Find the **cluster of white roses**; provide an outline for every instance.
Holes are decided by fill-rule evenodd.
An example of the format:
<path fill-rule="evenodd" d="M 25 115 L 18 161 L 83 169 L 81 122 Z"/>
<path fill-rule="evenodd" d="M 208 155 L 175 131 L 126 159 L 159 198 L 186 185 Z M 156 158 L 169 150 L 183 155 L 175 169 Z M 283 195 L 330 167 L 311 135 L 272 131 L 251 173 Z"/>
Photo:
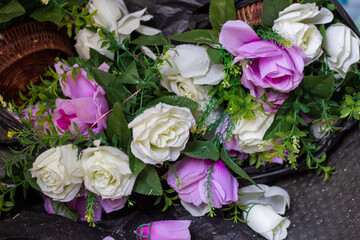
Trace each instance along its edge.
<path fill-rule="evenodd" d="M 322 46 L 323 38 L 319 30 L 315 25 L 330 23 L 333 19 L 333 15 L 331 11 L 326 8 L 321 8 L 319 11 L 319 7 L 314 3 L 301 4 L 295 3 L 285 9 L 279 13 L 279 18 L 274 21 L 273 29 L 291 39 L 293 43 L 297 45 L 304 50 L 306 56 L 310 58 L 312 62 L 316 60 L 323 55 L 324 50 L 329 57 L 326 61 L 328 62 L 330 68 L 338 72 L 337 77 L 345 78 L 345 76 L 352 64 L 358 62 L 360 58 L 359 49 L 360 40 L 351 29 L 342 23 L 338 23 L 332 24 L 326 29 L 325 34 L 326 37 L 324 46 Z"/>
<path fill-rule="evenodd" d="M 134 30 L 146 35 L 154 35 L 160 33 L 160 30 L 146 26 L 140 24 L 140 21 L 148 21 L 154 16 L 150 15 L 145 15 L 146 8 L 136 12 L 130 13 L 122 0 L 90 0 L 87 6 L 90 13 L 96 12 L 92 19 L 95 26 L 102 27 L 112 32 L 115 32 L 115 36 L 120 43 L 131 34 Z M 90 48 L 95 50 L 111 59 L 114 59 L 114 53 L 108 50 L 107 51 L 107 46 L 102 46 L 104 40 L 99 36 L 98 32 L 94 32 L 86 28 L 80 30 L 75 38 L 76 42 L 75 47 L 81 58 L 86 60 L 90 59 Z"/>
<path fill-rule="evenodd" d="M 68 145 L 64 145 L 59 147 L 49 149 L 38 156 L 30 170 L 33 177 L 36 177 L 37 182 L 43 193 L 57 201 L 64 202 L 68 202 L 75 198 L 79 191 L 83 182 L 87 189 L 100 196 L 104 199 L 117 199 L 131 194 L 136 178 L 131 172 L 129 165 L 129 159 L 127 155 L 118 149 L 113 147 L 101 146 L 86 149 L 80 154 L 80 158 L 78 161 L 78 150 L 76 146 Z"/>

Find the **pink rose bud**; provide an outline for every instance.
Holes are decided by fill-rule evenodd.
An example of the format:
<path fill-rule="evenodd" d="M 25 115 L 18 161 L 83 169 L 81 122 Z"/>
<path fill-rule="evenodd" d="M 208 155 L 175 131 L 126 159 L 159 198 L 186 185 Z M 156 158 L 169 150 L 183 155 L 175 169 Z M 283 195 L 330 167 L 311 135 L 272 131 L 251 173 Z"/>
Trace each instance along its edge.
<path fill-rule="evenodd" d="M 190 233 L 188 229 L 192 221 L 189 220 L 169 220 L 165 221 L 159 221 L 153 222 L 146 224 L 140 225 L 134 233 L 137 237 L 138 240 L 190 240 L 191 238 Z"/>

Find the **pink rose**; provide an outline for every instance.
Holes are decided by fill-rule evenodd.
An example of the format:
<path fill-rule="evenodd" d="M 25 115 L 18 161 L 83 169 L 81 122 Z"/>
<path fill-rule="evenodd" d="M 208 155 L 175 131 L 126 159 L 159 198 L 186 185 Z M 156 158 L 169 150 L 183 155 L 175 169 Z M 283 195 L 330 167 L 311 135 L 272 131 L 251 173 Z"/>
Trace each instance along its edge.
<path fill-rule="evenodd" d="M 286 93 L 296 88 L 300 83 L 303 77 L 304 64 L 309 61 L 302 49 L 295 45 L 290 48 L 283 48 L 269 41 L 264 41 L 260 39 L 252 28 L 244 22 L 239 20 L 235 21 L 229 21 L 224 24 L 220 33 L 219 40 L 226 50 L 227 50 L 235 56 L 234 63 L 247 59 L 251 61 L 247 66 L 243 66 L 243 73 L 241 81 L 245 87 L 250 88 L 251 84 L 262 89 L 271 88 Z"/>
<path fill-rule="evenodd" d="M 105 92 L 100 85 L 99 85 L 94 81 L 89 80 L 86 75 L 86 71 L 83 69 L 75 76 L 74 81 L 71 78 L 71 72 L 69 67 L 60 62 L 54 66 L 59 74 L 63 74 L 63 69 L 67 71 L 65 80 L 60 79 L 61 83 L 60 85 L 65 96 L 72 98 L 73 99 L 56 99 L 56 108 L 53 114 L 53 119 L 54 125 L 63 131 L 69 129 L 71 133 L 78 134 L 75 129 L 74 124 L 76 123 L 82 135 L 87 135 L 87 127 L 91 127 L 94 123 L 92 130 L 95 134 L 106 129 L 106 122 L 107 118 L 106 114 L 109 109 L 107 101 L 105 97 Z M 110 67 L 105 63 L 98 68 L 107 71 Z"/>
<path fill-rule="evenodd" d="M 167 220 L 165 221 L 159 221 L 153 222 L 146 224 L 140 225 L 137 229 L 135 233 L 138 238 L 136 239 L 147 240 L 190 240 L 191 238 L 189 228 L 191 221 L 189 220 Z"/>
<path fill-rule="evenodd" d="M 170 186 L 177 191 L 184 207 L 194 216 L 199 216 L 202 214 L 196 215 L 188 208 L 206 208 L 209 203 L 208 194 L 206 185 L 208 170 L 211 166 L 213 162 L 212 160 L 200 159 L 195 159 L 190 157 L 186 157 L 180 161 L 177 161 L 173 166 L 174 171 L 169 172 L 167 181 Z M 221 160 L 214 162 L 213 168 L 214 172 L 211 174 L 210 183 L 211 195 L 211 203 L 214 208 L 220 208 L 224 205 L 229 204 L 238 200 L 238 182 L 235 177 L 232 176 Z M 189 206 L 189 204 L 193 205 L 195 206 Z M 202 215 L 206 213 L 205 210 Z M 174 170 L 176 173 L 175 177 Z"/>

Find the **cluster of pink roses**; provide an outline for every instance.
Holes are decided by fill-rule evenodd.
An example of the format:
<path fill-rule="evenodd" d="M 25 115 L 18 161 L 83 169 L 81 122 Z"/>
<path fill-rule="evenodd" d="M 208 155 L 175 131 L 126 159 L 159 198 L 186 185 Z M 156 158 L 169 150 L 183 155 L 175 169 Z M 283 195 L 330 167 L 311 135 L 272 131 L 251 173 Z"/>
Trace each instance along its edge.
<path fill-rule="evenodd" d="M 76 65 L 70 67 L 59 61 L 55 66 L 56 71 L 60 76 L 66 71 L 66 79 L 60 78 L 60 84 L 64 95 L 71 99 L 56 99 L 56 108 L 53 114 L 53 122 L 56 127 L 63 131 L 69 129 L 71 133 L 78 134 L 75 128 L 74 124 L 76 124 L 82 135 L 87 135 L 87 128 L 92 127 L 92 132 L 97 133 L 106 129 L 106 119 L 103 115 L 109 111 L 108 103 L 105 97 L 105 92 L 101 86 L 97 83 L 88 79 L 86 71 L 82 68 L 72 80 L 71 75 L 72 69 L 79 67 Z M 98 69 L 108 72 L 109 66 L 104 62 Z"/>

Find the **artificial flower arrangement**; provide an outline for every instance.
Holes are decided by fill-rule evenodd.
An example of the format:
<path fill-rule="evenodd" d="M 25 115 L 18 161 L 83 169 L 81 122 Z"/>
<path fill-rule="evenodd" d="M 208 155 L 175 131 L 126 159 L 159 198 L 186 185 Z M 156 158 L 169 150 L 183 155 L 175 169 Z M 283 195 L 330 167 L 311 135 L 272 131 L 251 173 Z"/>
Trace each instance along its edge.
<path fill-rule="evenodd" d="M 65 59 L 59 59 L 43 78 L 42 85 L 31 85 L 27 96 L 22 96 L 24 103 L 20 106 L 2 102 L 22 124 L 22 128 L 9 130 L 8 136 L 19 140 L 22 148 L 12 150 L 3 167 L 8 175 L 1 180 L 0 211 L 7 211 L 13 206 L 16 189 L 32 187 L 43 194 L 46 210 L 75 220 L 88 221 L 93 227 L 100 218 L 102 211 L 109 212 L 136 204 L 131 199 L 132 193 L 159 196 L 155 204 L 164 203 L 164 210 L 178 202 L 194 216 L 215 215 L 215 209 L 234 210 L 232 221 L 243 221 L 267 239 L 284 239 L 287 235 L 288 219 L 281 216 L 290 205 L 290 197 L 284 189 L 255 183 L 243 169 L 244 165 L 254 165 L 259 169 L 270 163 L 287 164 L 295 169 L 302 159 L 310 169 L 318 169 L 326 181 L 336 170 L 324 164 L 326 154 L 319 158 L 314 155 L 320 148 L 315 142 L 340 129 L 335 123 L 341 119 L 359 120 L 360 105 L 359 62 L 359 37 L 333 14 L 334 6 L 322 0 L 307 0 L 292 4 L 287 0 L 263 0 L 262 24 L 251 26 L 236 18 L 233 0 L 213 0 L 210 5 L 211 30 L 195 30 L 167 37 L 162 36 L 160 31 L 141 24 L 153 18 L 144 9 L 130 14 L 122 0 L 91 0 L 85 5 L 73 5 L 74 11 L 84 13 L 80 18 L 64 17 L 59 26 L 67 26 L 69 35 L 75 34 L 75 47 L 80 57 Z M 134 233 L 140 239 L 162 239 L 173 234 L 182 239 L 190 239 L 189 221 L 153 222 L 139 227 Z M 239 188 L 239 179 L 245 179 L 254 185 Z M 176 225 L 177 233 L 168 233 Z"/>

